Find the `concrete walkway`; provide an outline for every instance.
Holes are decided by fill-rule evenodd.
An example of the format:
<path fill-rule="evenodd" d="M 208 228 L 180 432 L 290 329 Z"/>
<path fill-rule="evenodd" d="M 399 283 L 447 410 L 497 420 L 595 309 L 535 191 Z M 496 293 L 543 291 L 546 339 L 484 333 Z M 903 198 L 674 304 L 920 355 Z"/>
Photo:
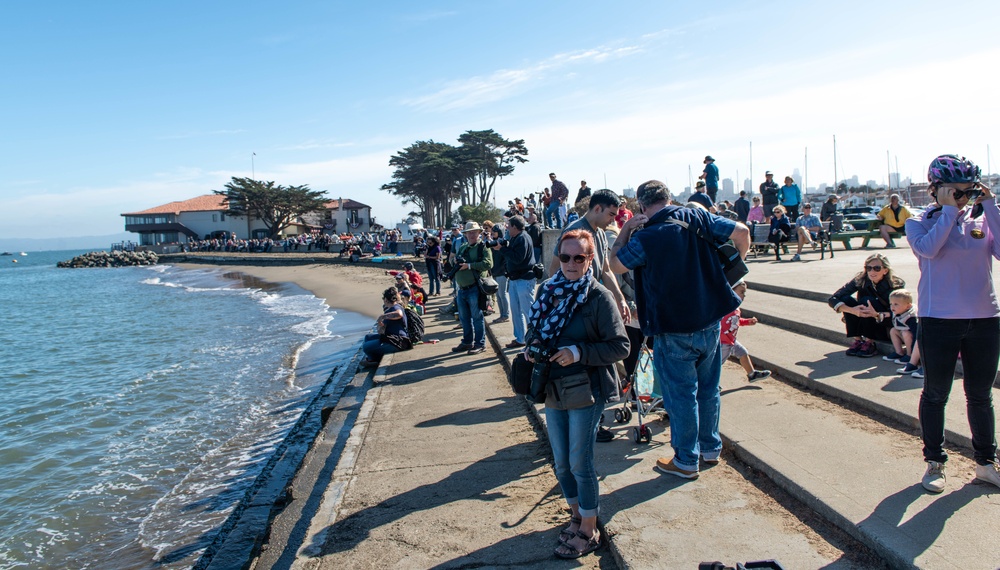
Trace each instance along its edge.
<path fill-rule="evenodd" d="M 772 558 L 791 568 L 1000 568 L 1000 543 L 993 532 L 1000 523 L 1000 490 L 972 481 L 962 403 L 950 405 L 948 427 L 957 446 L 949 463 L 949 489 L 940 496 L 927 495 L 918 486 L 922 465 L 912 406 L 918 385 L 894 375 L 895 364 L 843 357 L 834 321 L 821 301 L 859 271 L 867 255 L 885 252 L 913 291 L 918 277 L 915 258 L 905 246 L 896 250 L 837 250 L 834 260 L 807 251 L 802 262 L 776 262 L 765 256 L 751 262 L 749 311 L 768 319 L 797 320 L 799 312 L 818 315 L 819 331 L 760 325 L 741 331 L 740 338 L 763 364 L 774 367 L 783 377 L 750 384 L 736 363 L 724 367 L 722 429 L 725 445 L 722 464 L 705 469 L 696 482 L 658 475 L 652 468 L 657 457 L 671 457 L 668 426 L 654 417 L 648 421 L 654 437 L 649 445 L 632 442 L 631 429 L 637 423 L 614 424 L 610 410 L 604 415 L 617 438 L 597 445 L 595 459 L 601 478 L 602 516 L 611 537 L 611 548 L 575 561 L 557 561 L 551 554 L 567 515 L 554 477 L 540 409 L 511 394 L 503 369 L 515 352 L 500 349 L 511 337 L 510 323 L 489 326 L 493 351 L 474 356 L 449 352 L 459 339 L 456 320 L 427 316 L 428 338 L 442 341 L 385 358 L 365 398 L 359 410 L 351 435 L 326 483 L 316 479 L 322 499 L 305 523 L 301 541 L 270 542 L 281 555 L 265 550 L 255 568 L 613 568 L 696 568 L 701 561 L 741 562 Z M 958 383 L 953 400 L 962 400 Z"/>

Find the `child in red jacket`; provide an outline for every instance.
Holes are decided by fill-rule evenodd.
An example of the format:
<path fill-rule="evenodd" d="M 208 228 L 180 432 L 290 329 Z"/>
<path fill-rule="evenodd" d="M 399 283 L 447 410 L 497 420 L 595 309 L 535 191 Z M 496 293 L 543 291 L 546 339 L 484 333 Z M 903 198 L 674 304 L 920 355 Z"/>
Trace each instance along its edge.
<path fill-rule="evenodd" d="M 721 333 L 720 337 L 721 347 L 721 356 L 724 363 L 731 356 L 736 356 L 747 373 L 749 381 L 754 381 L 771 376 L 771 371 L 755 369 L 749 354 L 745 347 L 735 339 L 740 326 L 751 326 L 757 324 L 758 320 L 754 317 L 749 319 L 742 318 L 738 308 L 721 319 Z M 741 281 L 732 287 L 741 300 L 745 298 L 747 284 Z"/>

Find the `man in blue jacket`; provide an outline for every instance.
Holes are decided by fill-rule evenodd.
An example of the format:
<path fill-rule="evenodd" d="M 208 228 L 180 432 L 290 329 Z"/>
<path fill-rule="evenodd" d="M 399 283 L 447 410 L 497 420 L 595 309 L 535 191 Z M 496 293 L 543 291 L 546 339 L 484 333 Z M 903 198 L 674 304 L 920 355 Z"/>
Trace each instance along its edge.
<path fill-rule="evenodd" d="M 750 235 L 746 225 L 699 209 L 671 206 L 669 191 L 663 182 L 651 180 L 637 187 L 637 199 L 643 212 L 625 223 L 611 251 L 611 268 L 616 273 L 635 272 L 639 324 L 643 334 L 654 338 L 654 375 L 660 386 L 669 415 L 674 458 L 659 458 L 656 468 L 663 473 L 687 479 L 697 479 L 700 459 L 710 464 L 718 462 L 722 447 L 719 432 L 721 358 L 720 351 L 720 319 L 737 308 L 741 301 L 729 285 L 716 251 L 706 240 L 721 242 L 731 239 L 743 258 L 749 249 Z M 691 229 L 669 222 L 670 218 L 686 222 Z"/>

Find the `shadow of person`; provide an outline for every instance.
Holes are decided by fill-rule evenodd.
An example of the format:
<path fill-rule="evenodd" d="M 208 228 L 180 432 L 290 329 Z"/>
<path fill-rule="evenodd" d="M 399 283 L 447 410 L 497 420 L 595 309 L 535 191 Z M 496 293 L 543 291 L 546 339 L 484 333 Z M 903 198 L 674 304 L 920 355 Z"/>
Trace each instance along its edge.
<path fill-rule="evenodd" d="M 581 564 L 578 560 L 566 560 L 555 557 L 552 553 L 556 549 L 559 532 L 562 527 L 554 527 L 550 530 L 530 532 L 503 540 L 459 557 L 441 563 L 431 567 L 434 570 L 483 567 L 484 563 L 492 567 L 510 568 L 531 567 L 558 569 L 580 568 Z M 601 569 L 614 569 L 618 567 L 610 548 L 605 547 L 584 558 L 590 567 L 590 557 L 597 557 Z"/>
<path fill-rule="evenodd" d="M 913 503 L 928 495 L 919 483 L 903 489 L 883 499 L 866 519 L 858 523 L 857 527 L 870 535 L 881 537 L 888 542 L 892 537 L 902 535 L 899 539 L 891 541 L 895 552 L 904 559 L 907 565 L 915 564 L 919 556 L 935 543 L 952 515 L 974 500 L 990 492 L 985 486 L 970 483 L 934 498 L 932 502 L 916 512 L 909 519 L 905 518 Z"/>
<path fill-rule="evenodd" d="M 368 538 L 373 530 L 389 525 L 416 512 L 433 509 L 453 502 L 472 500 L 493 502 L 507 497 L 502 493 L 498 493 L 494 490 L 529 476 L 540 468 L 550 469 L 551 460 L 548 445 L 544 440 L 531 440 L 498 450 L 491 456 L 485 457 L 451 473 L 441 480 L 416 487 L 382 500 L 338 520 L 322 532 L 312 537 L 313 543 L 309 551 L 330 554 L 350 550 Z M 322 544 L 316 544 L 316 540 L 322 540 Z"/>
<path fill-rule="evenodd" d="M 885 384 L 882 389 L 883 391 L 892 392 L 899 392 L 920 389 L 923 387 L 923 380 L 921 379 L 915 378 L 910 375 L 901 375 L 894 378 Z"/>
<path fill-rule="evenodd" d="M 438 427 L 447 425 L 468 426 L 495 423 L 501 423 L 509 420 L 509 403 L 501 402 L 490 407 L 480 408 L 470 408 L 446 414 L 439 417 L 417 423 L 415 427 L 419 428 Z"/>

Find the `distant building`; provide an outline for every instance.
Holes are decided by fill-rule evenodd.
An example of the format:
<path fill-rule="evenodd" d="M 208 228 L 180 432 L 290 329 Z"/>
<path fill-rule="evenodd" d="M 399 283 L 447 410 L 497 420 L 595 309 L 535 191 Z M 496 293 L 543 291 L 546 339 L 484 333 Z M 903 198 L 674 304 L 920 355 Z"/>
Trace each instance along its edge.
<path fill-rule="evenodd" d="M 735 184 L 733 180 L 728 178 L 722 179 L 722 189 L 724 193 L 731 194 L 735 194 Z"/>
<path fill-rule="evenodd" d="M 182 244 L 193 241 L 218 237 L 228 238 L 234 236 L 239 239 L 268 237 L 269 233 L 265 224 L 259 219 L 227 215 L 223 195 L 211 194 L 182 201 L 177 201 L 136 212 L 120 214 L 125 218 L 125 230 L 139 234 L 139 245 L 150 247 L 165 244 Z M 314 233 L 342 234 L 374 231 L 375 224 L 370 206 L 348 199 L 328 201 L 326 211 L 306 214 L 282 233 L 282 237 L 287 236 Z"/>

